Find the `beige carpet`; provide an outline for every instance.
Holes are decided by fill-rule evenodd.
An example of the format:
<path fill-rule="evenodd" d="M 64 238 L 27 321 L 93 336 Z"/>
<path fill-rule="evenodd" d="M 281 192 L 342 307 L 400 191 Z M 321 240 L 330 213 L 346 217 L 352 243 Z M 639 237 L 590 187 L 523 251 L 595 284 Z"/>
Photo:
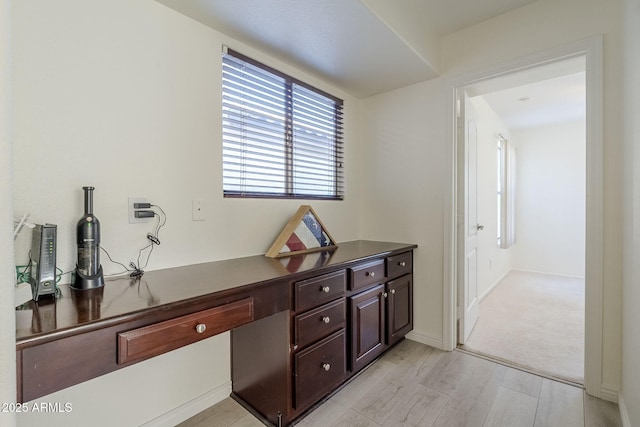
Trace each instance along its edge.
<path fill-rule="evenodd" d="M 545 375 L 582 384 L 584 371 L 584 279 L 517 271 L 511 271 L 501 282 L 480 304 L 480 317 L 466 345 L 462 347 L 468 351 L 480 353 Z"/>

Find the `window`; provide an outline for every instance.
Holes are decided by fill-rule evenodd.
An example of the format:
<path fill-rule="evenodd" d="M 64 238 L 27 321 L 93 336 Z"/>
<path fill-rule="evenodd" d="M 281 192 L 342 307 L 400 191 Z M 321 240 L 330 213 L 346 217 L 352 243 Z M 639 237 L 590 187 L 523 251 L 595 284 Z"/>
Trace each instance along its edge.
<path fill-rule="evenodd" d="M 504 174 L 505 170 L 502 152 L 503 152 L 503 140 L 499 138 L 497 145 L 497 166 L 498 164 L 497 173 L 497 243 L 499 247 L 501 246 L 503 229 L 503 220 L 502 222 L 503 214 L 502 210 L 503 204 L 503 199 L 502 197 L 504 185 Z"/>
<path fill-rule="evenodd" d="M 342 108 L 343 101 L 227 48 L 223 55 L 222 86 L 223 146 L 223 191 L 225 197 L 319 198 L 341 200 L 343 196 L 343 173 Z"/>
<path fill-rule="evenodd" d="M 498 166 L 497 183 L 498 184 L 497 195 L 498 204 L 497 208 L 498 234 L 497 238 L 498 246 L 503 249 L 507 249 L 516 243 L 515 213 L 516 205 L 516 151 L 514 146 L 500 134 L 498 134 L 499 139 L 497 152 L 498 156 L 497 162 Z"/>

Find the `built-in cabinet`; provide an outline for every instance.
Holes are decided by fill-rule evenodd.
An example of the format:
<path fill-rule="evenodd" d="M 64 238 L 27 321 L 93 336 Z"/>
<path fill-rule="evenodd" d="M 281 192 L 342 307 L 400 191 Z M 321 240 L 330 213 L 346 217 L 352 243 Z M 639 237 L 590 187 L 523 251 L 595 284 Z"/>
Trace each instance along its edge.
<path fill-rule="evenodd" d="M 413 245 L 387 242 L 355 241 L 340 244 L 338 248 L 279 259 L 255 256 L 146 272 L 142 280 L 128 277 L 109 278 L 104 287 L 88 291 L 77 291 L 63 284 L 61 298 L 28 303 L 16 313 L 17 402 L 26 402 L 205 339 L 231 329 L 232 396 L 262 420 L 275 425 L 287 425 L 298 419 L 374 360 L 412 329 L 412 298 Z"/>
<path fill-rule="evenodd" d="M 252 323 L 232 330 L 232 367 L 233 397 L 262 419 L 276 425 L 288 425 L 325 398 L 405 336 L 413 327 L 413 251 L 409 250 L 397 254 L 369 258 L 332 271 L 290 282 L 292 298 L 292 309 L 289 314 L 276 316 L 272 320 Z M 274 362 L 266 365 L 259 362 L 265 358 Z M 270 337 L 271 342 L 266 342 L 264 337 Z"/>

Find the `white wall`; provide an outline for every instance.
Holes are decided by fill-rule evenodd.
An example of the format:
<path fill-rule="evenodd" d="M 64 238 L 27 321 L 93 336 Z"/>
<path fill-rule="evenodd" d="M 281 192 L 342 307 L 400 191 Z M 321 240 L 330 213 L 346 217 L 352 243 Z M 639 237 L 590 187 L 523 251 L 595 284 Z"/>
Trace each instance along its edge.
<path fill-rule="evenodd" d="M 584 277 L 585 267 L 586 141 L 586 125 L 584 120 L 565 124 L 512 131 L 512 141 L 517 151 L 517 175 L 516 224 L 517 242 L 513 249 L 512 266 L 516 269 L 562 275 Z"/>
<path fill-rule="evenodd" d="M 359 239 L 359 141 L 357 123 L 359 101 L 338 90 L 244 46 L 152 0 L 131 1 L 67 0 L 32 0 L 13 3 L 14 98 L 14 212 L 30 212 L 33 221 L 58 224 L 58 266 L 66 271 L 75 266 L 75 224 L 82 213 L 82 185 L 95 185 L 94 210 L 102 225 L 102 243 L 116 260 L 133 261 L 153 224 L 128 224 L 127 196 L 144 196 L 165 210 L 169 219 L 161 234 L 162 245 L 154 250 L 148 270 L 264 253 L 299 205 L 309 201 L 223 199 L 221 165 L 221 47 L 223 43 L 345 99 L 346 196 L 343 202 L 312 202 L 314 208 L 337 242 Z M 206 393 L 229 387 L 229 339 L 225 335 L 156 359 L 133 366 L 38 400 L 52 399 L 73 403 L 73 412 L 58 420 L 65 425 L 138 425 Z M 191 202 L 195 197 L 205 199 L 207 221 L 191 221 Z M 29 238 L 27 233 L 16 246 L 17 262 L 26 262 Z M 19 426 L 42 425 L 43 421 L 37 416 L 19 417 Z M 106 274 L 121 271 L 103 256 L 102 263 Z"/>
<path fill-rule="evenodd" d="M 497 179 L 498 169 L 497 150 L 498 134 L 502 134 L 505 138 L 510 139 L 510 131 L 495 112 L 482 97 L 478 96 L 470 99 L 475 111 L 478 140 L 477 163 L 477 184 L 478 222 L 484 226 L 483 230 L 478 233 L 478 296 L 485 297 L 490 291 L 508 272 L 511 268 L 512 249 L 500 249 L 497 243 L 498 228 L 497 223 L 498 212 L 497 203 Z"/>
<path fill-rule="evenodd" d="M 363 168 L 362 191 L 364 201 L 361 220 L 364 237 L 375 240 L 408 241 L 418 244 L 414 257 L 414 331 L 410 333 L 413 338 L 438 347 L 442 347 L 442 320 L 443 310 L 441 288 L 443 280 L 443 220 L 442 211 L 445 165 L 443 161 L 445 149 L 445 127 L 446 112 L 442 103 L 445 94 L 441 79 L 436 79 L 363 100 L 362 106 L 362 140 L 366 141 L 367 149 L 362 153 Z"/>
<path fill-rule="evenodd" d="M 619 401 L 623 420 L 626 421 L 625 427 L 640 425 L 640 350 L 640 335 L 637 328 L 640 323 L 640 311 L 637 307 L 640 303 L 640 262 L 640 196 L 640 120 L 640 84 L 637 79 L 640 74 L 640 52 L 637 43 L 640 38 L 640 3 L 636 0 L 625 0 L 624 5 L 624 23 L 625 35 L 624 53 L 625 57 L 624 80 L 625 89 L 623 110 L 624 114 L 624 184 L 623 191 L 625 203 L 624 230 L 624 272 L 622 334 L 622 389 Z"/>
<path fill-rule="evenodd" d="M 451 190 L 444 185 L 446 175 L 451 173 L 445 155 L 451 142 L 445 139 L 452 125 L 448 121 L 447 105 L 451 105 L 451 81 L 519 58 L 599 34 L 604 34 L 604 118 L 605 162 L 604 166 L 605 218 L 604 270 L 603 323 L 604 334 L 601 390 L 616 392 L 620 384 L 621 234 L 620 228 L 622 200 L 620 195 L 621 125 L 618 101 L 621 95 L 620 9 L 618 3 L 605 0 L 539 0 L 526 6 L 447 36 L 442 41 L 442 77 L 426 82 L 364 100 L 362 108 L 363 141 L 368 148 L 364 155 L 363 196 L 363 236 L 399 240 L 409 238 L 421 245 L 415 255 L 419 273 L 415 281 L 415 329 L 426 343 L 442 343 L 444 326 L 442 312 L 443 284 L 443 259 L 446 248 L 443 233 L 444 199 Z"/>
<path fill-rule="evenodd" d="M 9 232 L 13 230 L 12 187 L 12 162 L 13 158 L 11 132 L 11 64 L 10 59 L 11 45 L 10 41 L 11 35 L 11 0 L 0 0 L 0 202 L 0 273 L 0 402 L 14 402 L 16 394 L 15 333 L 14 294 L 14 271 L 13 240 Z M 15 414 L 0 412 L 0 425 L 9 426 L 15 425 Z"/>

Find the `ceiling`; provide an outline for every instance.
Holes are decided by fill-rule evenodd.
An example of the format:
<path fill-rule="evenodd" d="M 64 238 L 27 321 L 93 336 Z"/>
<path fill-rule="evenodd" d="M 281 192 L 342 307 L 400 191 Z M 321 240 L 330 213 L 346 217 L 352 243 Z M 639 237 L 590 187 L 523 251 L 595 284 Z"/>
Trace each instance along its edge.
<path fill-rule="evenodd" d="M 328 82 L 358 98 L 364 98 L 437 77 L 439 73 L 440 39 L 444 36 L 533 2 L 533 0 L 408 0 L 155 0 L 238 41 Z M 467 88 L 471 96 L 482 95 L 511 130 L 585 118 L 585 58 L 574 58 L 479 82 Z"/>
<path fill-rule="evenodd" d="M 479 82 L 466 88 L 467 92 L 470 96 L 482 96 L 507 127 L 512 130 L 557 124 L 571 121 L 582 120 L 586 119 L 586 76 L 585 69 L 586 65 L 584 56 L 580 56 L 513 73 L 503 76 Z"/>
<path fill-rule="evenodd" d="M 436 77 L 439 73 L 439 40 L 445 35 L 525 5 L 536 0 L 455 0 L 382 0 L 155 0 L 226 35 L 327 81 L 358 98 L 364 98 Z"/>

